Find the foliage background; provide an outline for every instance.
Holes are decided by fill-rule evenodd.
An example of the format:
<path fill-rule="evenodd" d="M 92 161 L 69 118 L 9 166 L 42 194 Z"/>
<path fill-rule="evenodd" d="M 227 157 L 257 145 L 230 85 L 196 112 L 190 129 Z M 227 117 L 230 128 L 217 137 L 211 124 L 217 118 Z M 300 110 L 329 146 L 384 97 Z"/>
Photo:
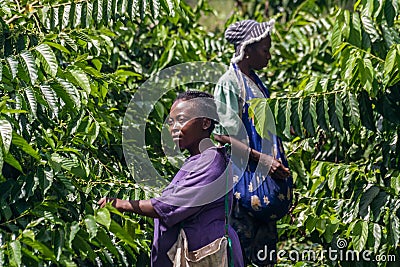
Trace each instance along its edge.
<path fill-rule="evenodd" d="M 223 27 L 217 27 L 203 17 L 213 12 L 206 0 L 189 5 L 182 1 L 89 0 L 85 1 L 19 1 L 5 0 L 0 3 L 0 165 L 1 171 L 0 266 L 148 266 L 153 222 L 143 217 L 118 213 L 112 206 L 99 210 L 95 202 L 103 195 L 140 199 L 152 197 L 152 188 L 140 188 L 124 162 L 121 144 L 121 127 L 124 113 L 132 95 L 145 80 L 163 68 L 184 62 L 199 61 L 216 61 L 228 64 L 233 50 L 223 39 Z M 273 57 L 268 68 L 262 75 L 273 93 L 270 100 L 254 102 L 256 112 L 263 114 L 263 108 L 270 107 L 275 115 L 278 130 L 284 139 L 296 185 L 295 206 L 292 213 L 280 221 L 281 247 L 287 249 L 291 247 L 323 249 L 334 247 L 338 238 L 345 238 L 349 244 L 348 248 L 359 251 L 368 249 L 379 255 L 395 255 L 399 261 L 400 217 L 399 127 L 400 109 L 400 26 L 398 1 L 323 1 L 236 1 L 226 25 L 243 18 L 252 18 L 260 21 L 270 18 L 277 20 L 273 42 Z M 176 170 L 162 156 L 160 134 L 162 123 L 177 92 L 185 88 L 177 88 L 176 92 L 169 92 L 158 104 L 147 121 L 148 151 L 155 166 L 168 180 Z M 327 258 L 317 262 L 291 262 L 283 257 L 281 264 L 301 266 L 396 265 L 383 262 L 330 262 Z M 294 127 L 296 136 L 290 135 L 290 126 Z"/>

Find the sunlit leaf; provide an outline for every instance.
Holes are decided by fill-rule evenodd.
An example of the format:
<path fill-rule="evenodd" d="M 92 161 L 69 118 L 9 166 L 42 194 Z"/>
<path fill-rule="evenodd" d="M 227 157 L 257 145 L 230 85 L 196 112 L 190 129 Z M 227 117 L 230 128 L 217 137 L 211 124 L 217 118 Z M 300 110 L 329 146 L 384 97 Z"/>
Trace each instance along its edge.
<path fill-rule="evenodd" d="M 50 74 L 50 75 L 54 77 L 57 73 L 58 65 L 56 57 L 54 53 L 50 47 L 46 44 L 42 44 L 36 47 L 35 48 L 35 49 L 38 53 L 38 57 L 42 63 L 46 72 Z"/>
<path fill-rule="evenodd" d="M 18 70 L 18 62 L 14 56 L 11 56 L 6 58 L 8 65 L 10 69 L 11 75 L 12 73 L 12 77 L 14 80 L 17 76 Z"/>
<path fill-rule="evenodd" d="M 368 235 L 368 223 L 367 221 L 359 220 L 355 225 L 352 232 L 353 242 L 353 249 L 359 252 L 363 250 L 367 241 Z"/>
<path fill-rule="evenodd" d="M 79 222 L 75 221 L 71 223 L 70 228 L 69 226 L 66 230 L 66 232 L 70 234 L 68 234 L 68 240 L 67 238 L 68 243 L 68 247 L 71 248 L 72 248 L 72 243 L 80 229 Z M 66 226 L 68 226 L 67 224 Z"/>
<path fill-rule="evenodd" d="M 355 95 L 350 92 L 347 93 L 346 103 L 346 107 L 349 113 L 351 122 L 355 125 L 359 125 L 360 121 L 360 114 L 358 106 L 359 105 L 357 99 Z"/>
<path fill-rule="evenodd" d="M 104 226 L 108 229 L 109 229 L 111 222 L 110 212 L 105 208 L 102 208 L 97 211 L 95 216 L 96 222 Z"/>
<path fill-rule="evenodd" d="M 76 83 L 79 86 L 86 91 L 86 93 L 90 94 L 91 91 L 89 79 L 85 72 L 78 68 L 69 68 L 68 71 L 71 75 L 71 77 Z"/>
<path fill-rule="evenodd" d="M 58 83 L 53 83 L 52 82 L 51 87 L 56 93 L 66 104 L 70 109 L 74 108 L 79 110 L 81 106 L 80 96 L 79 92 L 75 86 L 67 81 L 64 80 L 60 78 L 56 78 Z"/>
<path fill-rule="evenodd" d="M 35 63 L 35 59 L 30 51 L 26 50 L 20 54 L 21 60 L 21 64 L 24 70 L 29 76 L 31 84 L 33 85 L 35 84 L 38 77 L 38 71 Z"/>
<path fill-rule="evenodd" d="M 34 240 L 28 237 L 25 237 L 21 239 L 21 242 L 37 250 L 47 259 L 55 260 L 56 258 L 54 254 L 51 250 L 50 248 L 49 248 L 44 244 L 36 240 Z"/>
<path fill-rule="evenodd" d="M 21 258 L 22 258 L 21 251 L 21 244 L 19 240 L 15 240 L 9 243 L 11 249 L 10 250 L 10 258 L 11 258 L 10 262 L 12 266 L 21 266 L 22 263 Z"/>
<path fill-rule="evenodd" d="M 90 236 L 90 240 L 91 239 L 95 237 L 96 237 L 97 233 L 97 226 L 95 218 L 91 215 L 87 215 L 84 221 L 85 221 L 86 228 Z"/>
<path fill-rule="evenodd" d="M 392 72 L 397 62 L 397 51 L 396 46 L 392 46 L 390 50 L 388 52 L 386 56 L 384 67 L 384 83 L 386 84 L 390 81 L 391 75 Z"/>
<path fill-rule="evenodd" d="M 5 154 L 7 154 L 9 150 L 11 144 L 12 138 L 12 126 L 10 122 L 6 120 L 2 119 L 0 119 L 0 132 L 4 149 Z"/>
<path fill-rule="evenodd" d="M 12 135 L 12 144 L 22 149 L 22 150 L 36 159 L 40 159 L 39 153 L 34 149 L 33 148 L 23 137 L 19 135 L 15 132 L 13 132 Z"/>
<path fill-rule="evenodd" d="M 249 115 L 254 118 L 254 121 L 256 129 L 258 134 L 264 138 L 269 138 L 271 133 L 272 134 L 276 134 L 275 125 L 275 121 L 272 113 L 269 107 L 267 100 L 259 98 L 260 99 L 254 99 L 250 102 L 251 104 L 249 108 Z"/>
<path fill-rule="evenodd" d="M 373 225 L 373 229 L 374 245 L 374 253 L 377 253 L 380 245 L 381 243 L 381 239 L 382 235 L 381 226 L 378 224 L 374 223 Z"/>
<path fill-rule="evenodd" d="M 49 85 L 41 85 L 40 88 L 49 106 L 53 112 L 56 117 L 58 114 L 58 102 L 57 97 L 55 93 L 51 88 Z"/>
<path fill-rule="evenodd" d="M 390 223 L 390 232 L 391 242 L 395 248 L 396 247 L 397 247 L 400 241 L 400 221 L 399 216 L 398 218 L 396 214 L 394 214 L 391 216 Z"/>

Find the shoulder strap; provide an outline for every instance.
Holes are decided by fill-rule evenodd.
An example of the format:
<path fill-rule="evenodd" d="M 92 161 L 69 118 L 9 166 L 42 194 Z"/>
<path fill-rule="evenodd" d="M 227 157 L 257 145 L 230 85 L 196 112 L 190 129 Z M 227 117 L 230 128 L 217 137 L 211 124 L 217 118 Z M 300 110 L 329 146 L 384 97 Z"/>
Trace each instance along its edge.
<path fill-rule="evenodd" d="M 229 236 L 229 187 L 229 168 L 226 168 L 226 176 L 225 205 L 224 203 L 225 209 L 225 237 L 227 238 L 228 244 L 228 266 L 230 267 L 234 267 L 233 251 L 231 238 Z M 224 145 L 226 149 L 226 150 L 231 146 L 228 143 Z M 229 167 L 229 162 L 228 160 L 227 167 Z"/>

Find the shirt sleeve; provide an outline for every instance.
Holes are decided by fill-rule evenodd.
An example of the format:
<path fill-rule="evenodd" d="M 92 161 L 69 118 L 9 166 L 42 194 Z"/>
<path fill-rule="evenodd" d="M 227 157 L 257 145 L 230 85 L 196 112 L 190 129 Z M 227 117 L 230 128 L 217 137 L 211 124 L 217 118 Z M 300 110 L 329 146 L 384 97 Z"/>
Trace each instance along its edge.
<path fill-rule="evenodd" d="M 208 160 L 203 157 L 190 163 L 186 168 L 195 171 L 186 172 L 180 180 L 181 189 L 173 186 L 169 186 L 163 192 L 161 197 L 150 199 L 153 207 L 164 223 L 169 227 L 181 222 L 190 217 L 200 212 L 204 208 L 209 205 L 214 205 L 215 201 L 224 195 L 226 180 L 217 178 L 224 178 L 225 162 L 224 156 L 214 150 L 208 153 Z M 179 205 L 172 205 L 177 202 Z M 211 163 L 208 166 L 207 162 Z"/>
<path fill-rule="evenodd" d="M 218 135 L 237 135 L 239 130 L 238 127 L 241 121 L 240 115 L 242 109 L 240 106 L 240 89 L 236 80 L 232 73 L 228 71 L 219 81 L 214 90 L 214 97 L 216 104 L 220 123 L 215 126 L 214 133 Z"/>

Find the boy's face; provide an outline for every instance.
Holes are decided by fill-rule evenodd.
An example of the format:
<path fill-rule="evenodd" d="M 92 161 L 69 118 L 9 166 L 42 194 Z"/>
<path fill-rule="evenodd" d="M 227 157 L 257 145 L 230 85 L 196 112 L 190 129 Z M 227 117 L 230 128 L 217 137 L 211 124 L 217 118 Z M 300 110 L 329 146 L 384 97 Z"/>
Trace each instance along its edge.
<path fill-rule="evenodd" d="M 208 125 L 207 121 L 211 121 L 210 120 L 200 116 L 197 108 L 196 110 L 196 105 L 193 101 L 183 100 L 178 100 L 172 105 L 168 120 L 169 130 L 174 142 L 178 145 L 180 149 L 187 149 L 191 152 L 191 149 L 196 149 L 202 139 L 206 138 L 208 134 Z"/>

